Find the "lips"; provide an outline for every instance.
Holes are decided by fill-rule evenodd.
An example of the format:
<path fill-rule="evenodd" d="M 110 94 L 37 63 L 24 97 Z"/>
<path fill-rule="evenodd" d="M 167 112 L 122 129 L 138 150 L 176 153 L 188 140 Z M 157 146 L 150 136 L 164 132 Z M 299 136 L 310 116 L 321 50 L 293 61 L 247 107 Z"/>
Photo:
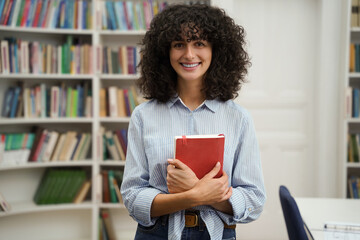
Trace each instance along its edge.
<path fill-rule="evenodd" d="M 181 63 L 181 65 L 187 68 L 192 68 L 196 67 L 200 65 L 200 63 Z"/>

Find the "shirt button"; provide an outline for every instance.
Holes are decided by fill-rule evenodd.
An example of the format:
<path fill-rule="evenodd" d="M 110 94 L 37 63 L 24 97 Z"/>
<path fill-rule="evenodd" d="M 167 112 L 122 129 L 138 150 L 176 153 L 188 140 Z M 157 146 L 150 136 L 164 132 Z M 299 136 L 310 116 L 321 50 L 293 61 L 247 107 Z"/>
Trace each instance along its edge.
<path fill-rule="evenodd" d="M 248 211 L 252 211 L 252 208 L 248 208 Z"/>

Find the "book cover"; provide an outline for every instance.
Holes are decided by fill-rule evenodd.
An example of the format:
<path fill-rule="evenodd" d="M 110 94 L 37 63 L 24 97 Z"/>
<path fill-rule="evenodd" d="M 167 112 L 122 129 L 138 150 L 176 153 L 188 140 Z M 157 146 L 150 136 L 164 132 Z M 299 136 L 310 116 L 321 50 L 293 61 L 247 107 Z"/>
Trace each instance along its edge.
<path fill-rule="evenodd" d="M 125 152 L 124 154 L 123 147 L 121 145 L 118 134 L 121 134 L 117 131 L 116 131 L 113 133 L 113 137 L 116 148 L 117 149 L 120 156 L 120 160 L 125 160 L 126 156 L 125 158 Z"/>
<path fill-rule="evenodd" d="M 100 90 L 99 97 L 100 107 L 99 105 L 100 109 L 100 117 L 105 117 L 107 116 L 106 105 L 106 90 L 105 88 L 101 88 Z"/>
<path fill-rule="evenodd" d="M 80 149 L 79 158 L 81 160 L 86 160 L 87 154 L 88 156 L 89 149 L 91 145 L 91 135 L 92 134 L 88 133 L 86 135 L 85 141 L 82 148 Z"/>
<path fill-rule="evenodd" d="M 108 171 L 104 170 L 102 172 L 102 201 L 105 203 L 109 203 L 110 201 L 110 192 L 108 178 Z"/>
<path fill-rule="evenodd" d="M 197 177 L 200 179 L 214 168 L 217 162 L 220 162 L 221 168 L 217 175 L 214 177 L 221 177 L 222 175 L 223 162 L 224 150 L 225 137 L 222 133 L 217 135 L 199 135 L 175 136 L 174 158 L 180 160 L 193 170 Z"/>
<path fill-rule="evenodd" d="M 351 3 L 351 27 L 355 27 L 359 26 L 358 17 L 359 19 L 359 11 L 358 0 L 352 0 Z"/>
<path fill-rule="evenodd" d="M 42 148 L 46 137 L 48 132 L 48 130 L 44 129 L 38 139 L 34 145 L 36 145 L 36 147 L 33 155 L 32 156 L 31 160 L 30 161 L 36 162 L 41 151 L 41 147 Z"/>
<path fill-rule="evenodd" d="M 85 133 L 81 133 L 83 134 L 78 134 L 77 139 L 78 137 L 78 141 L 74 151 L 73 152 L 71 159 L 72 160 L 79 160 L 79 156 L 81 149 L 83 146 L 85 141 L 86 135 Z"/>
<path fill-rule="evenodd" d="M 107 234 L 108 234 L 108 239 L 111 240 L 115 240 L 116 238 L 116 236 L 115 231 L 113 226 L 112 221 L 110 218 L 110 214 L 108 209 L 102 209 L 101 212 L 102 219 L 103 219 Z"/>
<path fill-rule="evenodd" d="M 108 149 L 112 160 L 120 160 L 120 157 L 115 144 L 112 131 L 108 130 L 105 133 L 106 143 L 107 149 Z"/>
<path fill-rule="evenodd" d="M 15 91 L 13 87 L 11 87 L 7 89 L 4 95 L 2 110 L 1 116 L 4 117 L 8 117 L 10 116 L 12 100 L 14 95 Z"/>
<path fill-rule="evenodd" d="M 50 134 L 49 142 L 48 143 L 45 151 L 42 157 L 42 162 L 46 162 L 50 161 L 50 158 L 53 152 L 58 139 L 59 133 L 56 131 L 51 131 Z"/>
<path fill-rule="evenodd" d="M 114 178 L 114 174 L 113 170 L 108 170 L 108 180 L 110 195 L 110 202 L 113 203 L 117 203 L 118 201 L 116 194 L 116 192 L 115 187 L 113 182 Z"/>
<path fill-rule="evenodd" d="M 73 181 L 68 190 L 66 193 L 66 197 L 65 201 L 66 203 L 70 203 L 73 202 L 78 192 L 83 184 L 86 180 L 86 174 L 84 170 L 75 170 L 73 176 Z"/>
<path fill-rule="evenodd" d="M 110 117 L 118 117 L 118 90 L 116 86 L 109 86 L 108 89 L 108 95 L 109 111 L 110 109 L 109 113 Z"/>
<path fill-rule="evenodd" d="M 124 90 L 120 88 L 119 88 L 117 92 L 117 102 L 118 110 L 117 108 L 118 116 L 121 117 L 125 117 L 127 116 L 126 111 L 125 101 L 124 96 Z"/>
<path fill-rule="evenodd" d="M 83 202 L 86 196 L 89 191 L 91 185 L 91 181 L 90 180 L 86 180 L 81 187 L 78 192 L 73 201 L 73 203 L 79 203 Z"/>
<path fill-rule="evenodd" d="M 51 156 L 50 161 L 58 161 L 59 157 L 63 147 L 66 136 L 66 133 L 61 133 L 59 136 L 55 146 L 55 150 L 53 151 Z"/>

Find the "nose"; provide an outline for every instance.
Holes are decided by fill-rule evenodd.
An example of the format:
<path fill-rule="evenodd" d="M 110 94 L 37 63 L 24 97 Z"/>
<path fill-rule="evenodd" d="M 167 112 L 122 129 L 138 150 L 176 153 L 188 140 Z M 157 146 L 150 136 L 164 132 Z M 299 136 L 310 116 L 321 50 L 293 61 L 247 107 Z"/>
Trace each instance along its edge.
<path fill-rule="evenodd" d="M 194 59 L 195 55 L 194 50 L 190 44 L 189 43 L 186 47 L 184 57 L 187 59 Z"/>

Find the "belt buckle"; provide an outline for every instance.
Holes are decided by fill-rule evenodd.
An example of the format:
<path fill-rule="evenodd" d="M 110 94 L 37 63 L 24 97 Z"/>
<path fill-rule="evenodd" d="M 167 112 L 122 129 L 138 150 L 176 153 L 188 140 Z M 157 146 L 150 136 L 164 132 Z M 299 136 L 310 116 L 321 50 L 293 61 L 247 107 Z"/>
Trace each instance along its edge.
<path fill-rule="evenodd" d="M 195 213 L 194 213 L 189 212 L 185 214 L 185 223 L 186 227 L 194 227 L 198 226 L 199 222 L 198 215 Z M 187 217 L 188 216 L 190 217 Z"/>

